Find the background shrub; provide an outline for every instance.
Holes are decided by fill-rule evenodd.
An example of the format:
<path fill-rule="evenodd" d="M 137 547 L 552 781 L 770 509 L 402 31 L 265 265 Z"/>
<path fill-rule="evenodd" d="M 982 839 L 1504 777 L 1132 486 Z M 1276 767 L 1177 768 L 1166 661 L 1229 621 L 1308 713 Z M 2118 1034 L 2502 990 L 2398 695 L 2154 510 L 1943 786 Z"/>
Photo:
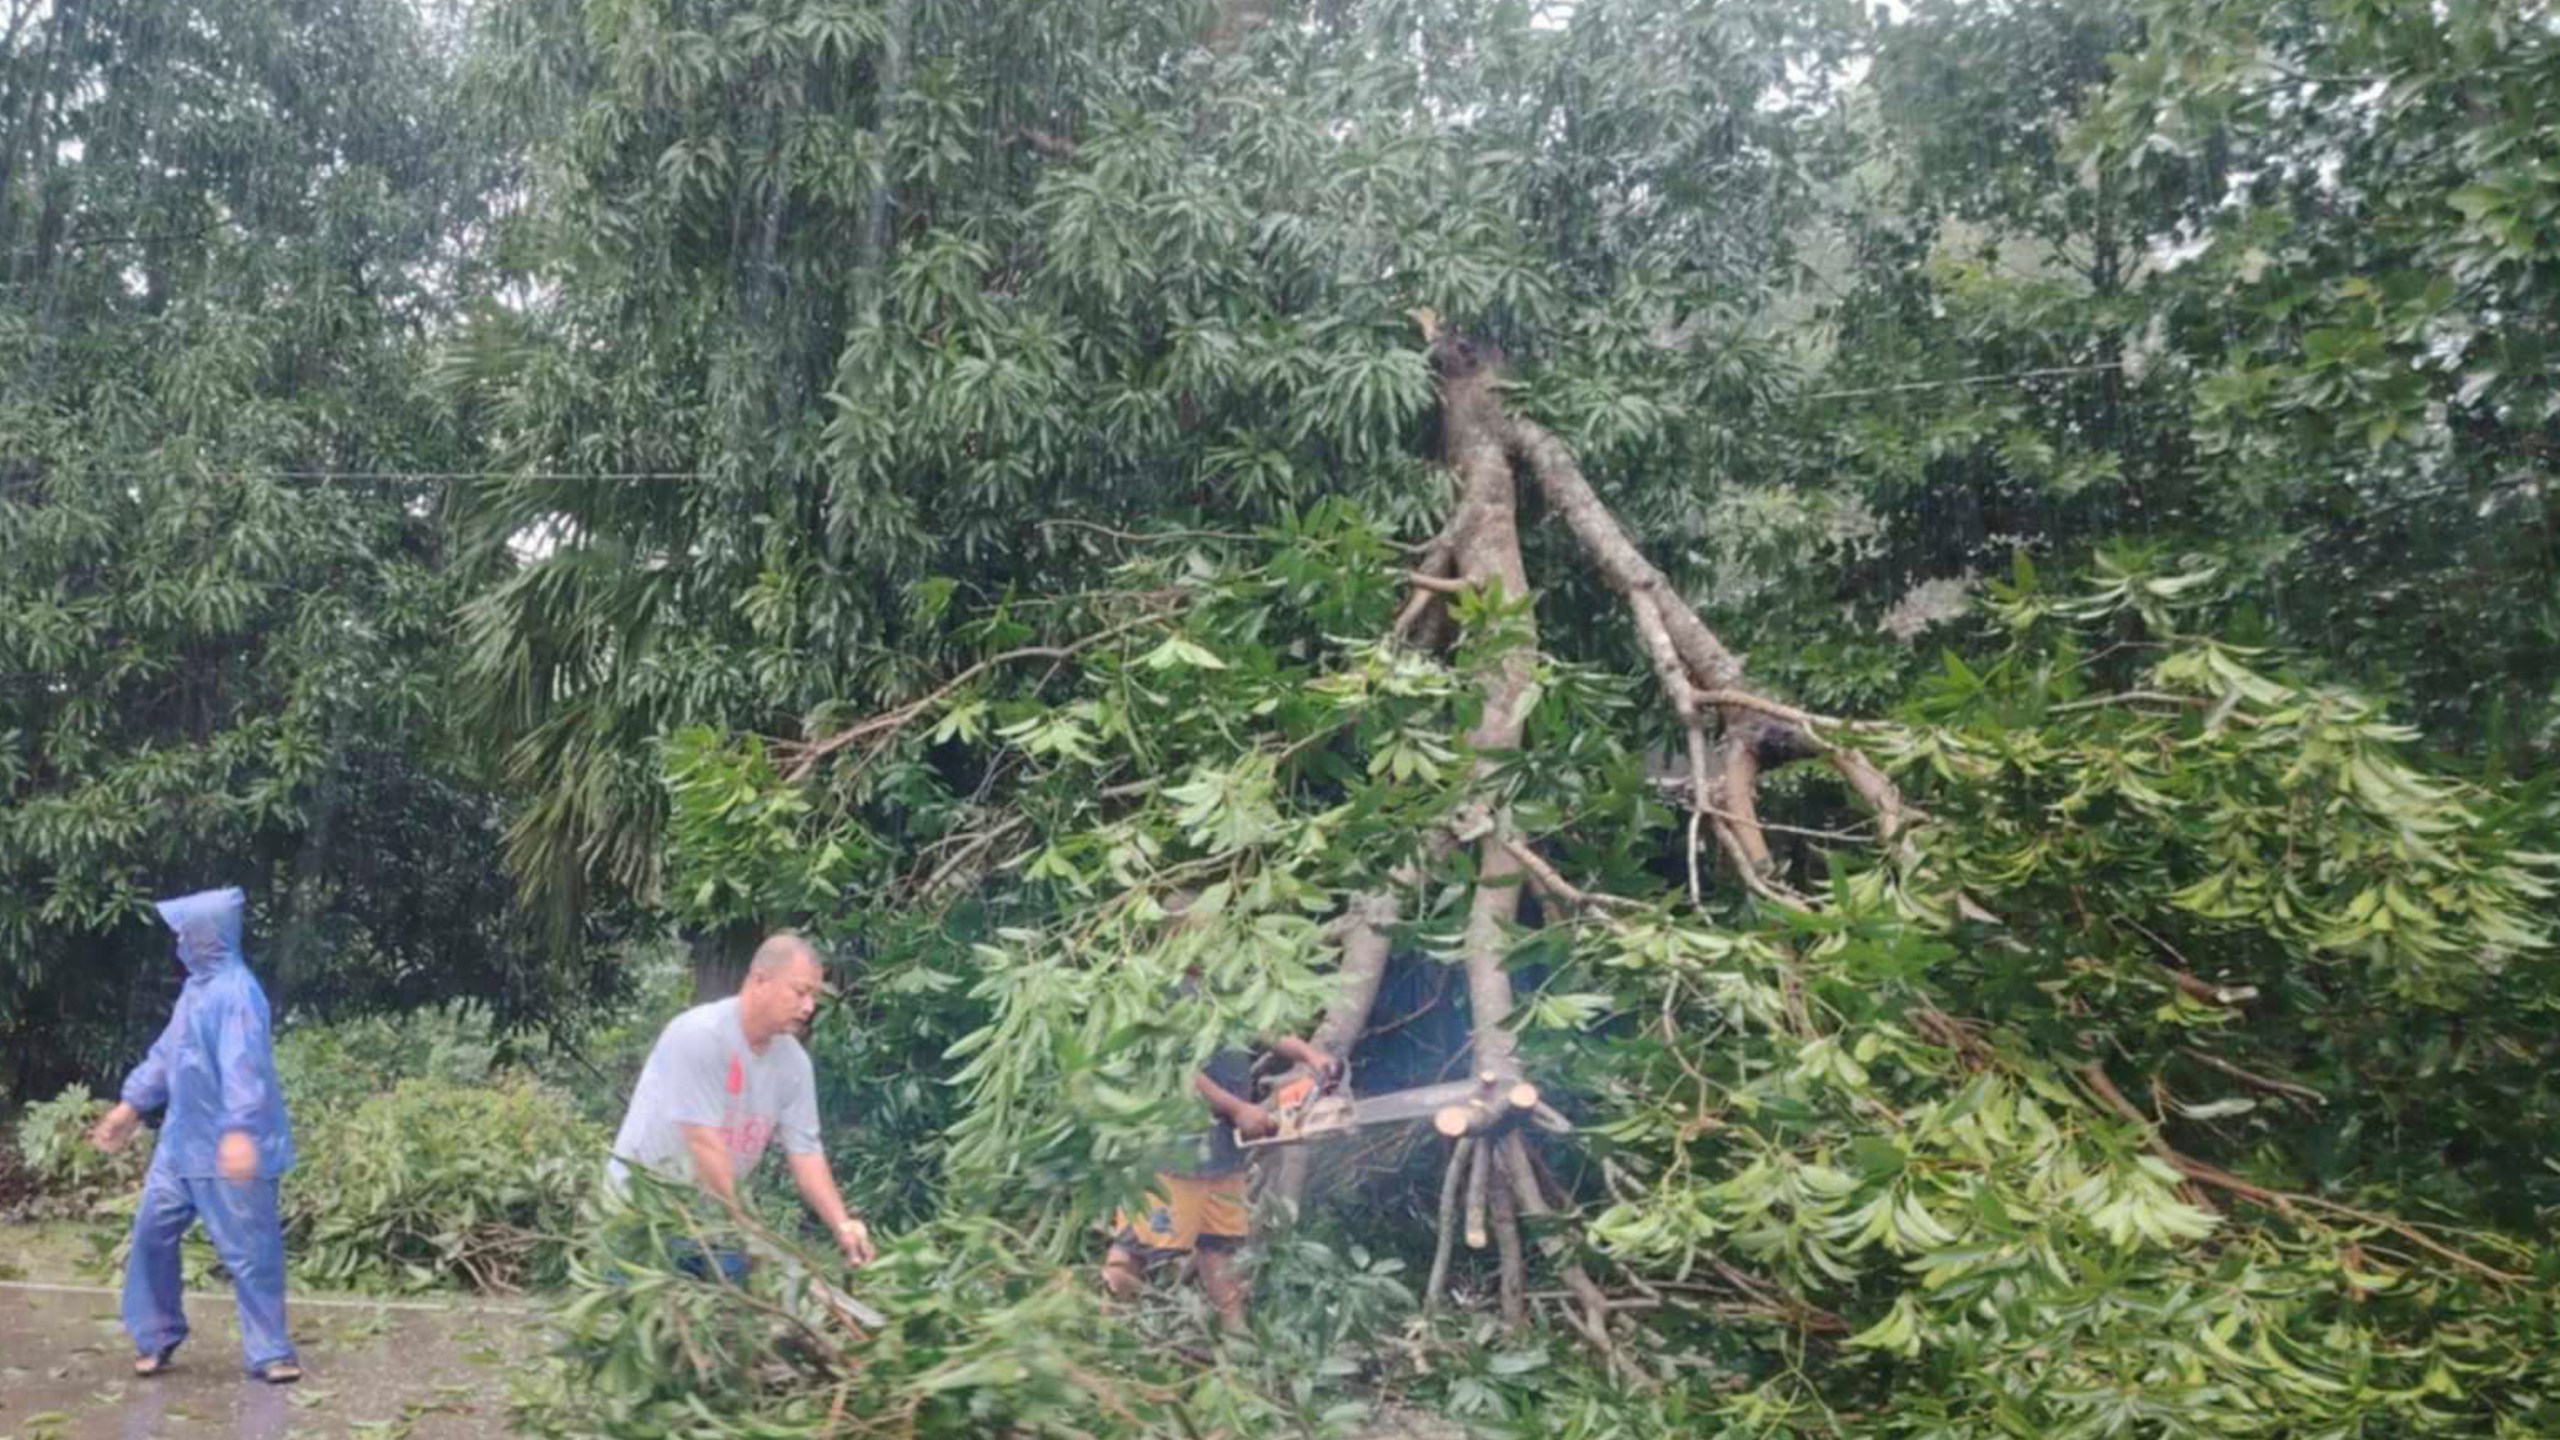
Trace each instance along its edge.
<path fill-rule="evenodd" d="M 415 1290 L 449 1283 L 500 1292 L 557 1284 L 566 1273 L 566 1251 L 581 1205 L 600 1175 L 607 1146 L 603 1133 L 580 1117 L 567 1095 L 530 1077 L 508 1074 L 474 1086 L 432 1077 L 411 1079 L 342 1113 L 325 1114 L 305 1124 L 303 1160 L 283 1196 L 288 1246 L 300 1278 L 328 1288 Z"/>
<path fill-rule="evenodd" d="M 494 1017 L 487 1006 L 467 999 L 403 1014 L 366 1016 L 330 1024 L 290 1028 L 277 1038 L 277 1064 L 290 1115 L 297 1126 L 307 1127 L 389 1091 L 402 1081 L 426 1077 L 463 1085 L 485 1079 L 497 1065 L 503 1047 Z"/>
<path fill-rule="evenodd" d="M 19 1165 L 32 1191 L 26 1207 L 31 1217 L 89 1217 L 102 1205 L 137 1188 L 151 1156 L 154 1136 L 141 1134 L 118 1155 L 104 1155 L 86 1142 L 86 1132 L 112 1105 L 81 1086 L 72 1086 L 51 1099 L 28 1106 L 12 1132 Z"/>

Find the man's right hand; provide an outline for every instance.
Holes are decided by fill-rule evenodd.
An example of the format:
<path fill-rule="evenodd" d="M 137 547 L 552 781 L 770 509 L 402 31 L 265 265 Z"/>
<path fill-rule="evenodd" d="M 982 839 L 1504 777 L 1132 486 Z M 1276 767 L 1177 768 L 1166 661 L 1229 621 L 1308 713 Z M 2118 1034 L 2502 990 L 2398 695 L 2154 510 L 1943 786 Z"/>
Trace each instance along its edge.
<path fill-rule="evenodd" d="M 91 1128 L 87 1137 L 90 1143 L 102 1152 L 112 1154 L 121 1150 L 131 1137 L 139 1123 L 140 1115 L 131 1105 L 119 1102 Z"/>
<path fill-rule="evenodd" d="M 1279 1128 L 1278 1122 L 1269 1109 L 1257 1104 L 1246 1104 L 1234 1113 L 1231 1122 L 1239 1138 L 1246 1140 L 1257 1140 L 1276 1133 Z"/>
<path fill-rule="evenodd" d="M 222 1134 L 218 1143 L 216 1163 L 218 1174 L 228 1182 L 245 1183 L 257 1178 L 261 1158 L 254 1140 L 247 1130 L 231 1130 Z"/>

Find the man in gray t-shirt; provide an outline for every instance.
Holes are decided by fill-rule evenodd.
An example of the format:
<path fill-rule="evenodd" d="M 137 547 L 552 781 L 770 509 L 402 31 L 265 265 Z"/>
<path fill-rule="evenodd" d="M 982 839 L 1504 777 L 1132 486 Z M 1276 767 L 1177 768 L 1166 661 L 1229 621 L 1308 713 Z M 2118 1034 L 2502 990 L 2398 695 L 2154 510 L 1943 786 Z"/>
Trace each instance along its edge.
<path fill-rule="evenodd" d="M 793 1033 L 806 1024 L 825 985 L 822 964 L 810 942 L 786 931 L 767 938 L 755 953 L 739 996 L 694 1007 L 669 1022 L 651 1051 L 612 1149 L 608 1180 L 618 1190 L 632 1165 L 672 1181 L 697 1185 L 734 1208 L 739 1188 L 777 1135 L 798 1192 L 855 1265 L 874 1256 L 866 1225 L 842 1201 L 820 1143 L 812 1064 Z"/>

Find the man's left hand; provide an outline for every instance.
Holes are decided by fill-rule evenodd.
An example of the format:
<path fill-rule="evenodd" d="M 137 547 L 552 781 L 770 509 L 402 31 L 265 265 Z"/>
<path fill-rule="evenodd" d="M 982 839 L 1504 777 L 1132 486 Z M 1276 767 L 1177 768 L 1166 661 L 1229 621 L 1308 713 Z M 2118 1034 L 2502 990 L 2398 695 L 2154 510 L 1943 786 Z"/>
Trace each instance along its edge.
<path fill-rule="evenodd" d="M 233 1182 L 244 1182 L 256 1179 L 259 1167 L 258 1150 L 252 1137 L 245 1129 L 226 1132 L 220 1139 L 216 1160 L 218 1174 L 224 1179 Z"/>
<path fill-rule="evenodd" d="M 839 1244 L 849 1263 L 861 1267 L 876 1258 L 876 1251 L 869 1235 L 866 1223 L 859 1217 L 847 1217 L 836 1230 Z"/>

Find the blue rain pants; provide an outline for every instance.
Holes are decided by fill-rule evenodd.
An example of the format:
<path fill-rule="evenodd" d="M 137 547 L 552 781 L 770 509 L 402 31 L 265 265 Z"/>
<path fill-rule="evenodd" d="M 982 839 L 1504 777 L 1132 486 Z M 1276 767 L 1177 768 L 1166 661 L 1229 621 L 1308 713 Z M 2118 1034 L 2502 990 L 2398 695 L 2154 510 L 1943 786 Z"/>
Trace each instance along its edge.
<path fill-rule="evenodd" d="M 285 1301 L 285 1262 L 278 1208 L 278 1182 L 271 1178 L 237 1182 L 214 1178 L 185 1178 L 155 1164 L 147 1177 L 135 1218 L 122 1303 L 122 1322 L 141 1356 L 173 1350 L 190 1333 L 183 1313 L 180 1242 L 192 1221 L 201 1218 L 218 1257 L 233 1278 L 246 1367 L 252 1371 L 297 1358 L 288 1331 Z"/>

